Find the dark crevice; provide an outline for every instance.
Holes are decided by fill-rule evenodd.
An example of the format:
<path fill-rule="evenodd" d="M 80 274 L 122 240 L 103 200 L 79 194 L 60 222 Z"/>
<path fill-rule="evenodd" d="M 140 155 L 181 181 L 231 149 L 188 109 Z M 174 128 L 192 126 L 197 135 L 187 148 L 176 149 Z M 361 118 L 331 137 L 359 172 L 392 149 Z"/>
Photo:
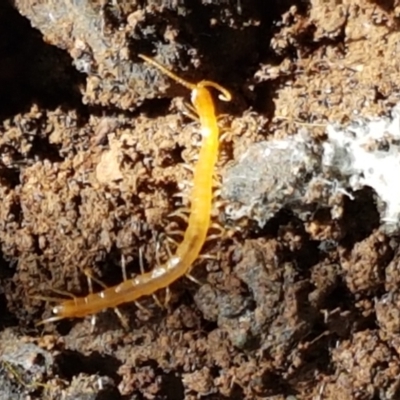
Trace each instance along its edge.
<path fill-rule="evenodd" d="M 0 184 L 10 189 L 14 189 L 16 186 L 20 184 L 20 171 L 18 168 L 5 166 L 0 163 Z"/>
<path fill-rule="evenodd" d="M 55 362 L 60 376 L 67 380 L 71 381 L 74 376 L 77 376 L 82 373 L 92 375 L 107 376 L 113 379 L 116 384 L 117 385 L 121 380 L 118 370 L 121 365 L 121 361 L 120 361 L 114 357 L 107 355 L 103 355 L 97 352 L 94 352 L 87 356 L 72 350 L 66 350 L 57 356 Z"/>
<path fill-rule="evenodd" d="M 340 221 L 341 229 L 346 233 L 340 244 L 347 248 L 352 248 L 356 242 L 359 242 L 368 237 L 373 231 L 379 227 L 380 223 L 380 218 L 375 199 L 375 192 L 370 188 L 366 187 L 361 190 L 355 192 L 353 200 L 348 197 L 344 197 L 344 214 Z"/>
<path fill-rule="evenodd" d="M 64 159 L 60 154 L 59 148 L 57 145 L 50 143 L 48 137 L 41 136 L 37 134 L 34 136 L 31 149 L 28 154 L 26 158 L 32 159 L 47 160 L 53 163 L 58 163 L 63 161 Z"/>
<path fill-rule="evenodd" d="M 175 373 L 171 372 L 171 373 L 162 373 L 161 390 L 163 395 L 166 400 L 185 400 L 185 391 L 183 383 L 181 377 L 177 376 Z"/>
<path fill-rule="evenodd" d="M 85 76 L 76 71 L 72 64 L 72 58 L 64 51 L 45 43 L 40 32 L 30 26 L 30 22 L 22 16 L 8 2 L 2 2 L 0 6 L 0 52 L 2 56 L 0 60 L 0 120 L 4 119 L 16 114 L 28 111 L 32 104 L 36 103 L 42 108 L 53 109 L 62 105 L 65 109 L 78 108 L 82 106 L 79 88 L 85 81 Z"/>

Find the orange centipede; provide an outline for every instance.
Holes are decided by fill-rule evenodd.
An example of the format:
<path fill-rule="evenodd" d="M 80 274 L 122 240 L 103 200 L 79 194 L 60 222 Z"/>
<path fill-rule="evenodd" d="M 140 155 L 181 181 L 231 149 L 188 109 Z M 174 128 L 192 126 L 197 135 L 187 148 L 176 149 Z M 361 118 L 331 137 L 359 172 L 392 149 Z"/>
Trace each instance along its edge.
<path fill-rule="evenodd" d="M 56 321 L 66 318 L 81 318 L 101 311 L 108 308 L 114 308 L 124 303 L 135 301 L 142 297 L 151 295 L 161 289 L 166 288 L 181 277 L 189 273 L 193 263 L 198 257 L 206 240 L 208 231 L 211 223 L 213 176 L 219 150 L 219 130 L 213 100 L 209 88 L 214 88 L 220 92 L 219 99 L 226 101 L 231 101 L 231 95 L 229 91 L 213 81 L 203 80 L 196 84 L 184 80 L 151 58 L 140 54 L 139 57 L 191 91 L 191 103 L 199 118 L 201 129 L 202 142 L 198 159 L 194 169 L 193 186 L 190 198 L 190 211 L 187 228 L 184 234 L 183 241 L 178 245 L 175 254 L 171 255 L 165 263 L 156 266 L 153 270 L 124 281 L 117 285 L 89 295 L 66 300 L 55 306 L 52 311 L 54 315 L 40 323 Z"/>

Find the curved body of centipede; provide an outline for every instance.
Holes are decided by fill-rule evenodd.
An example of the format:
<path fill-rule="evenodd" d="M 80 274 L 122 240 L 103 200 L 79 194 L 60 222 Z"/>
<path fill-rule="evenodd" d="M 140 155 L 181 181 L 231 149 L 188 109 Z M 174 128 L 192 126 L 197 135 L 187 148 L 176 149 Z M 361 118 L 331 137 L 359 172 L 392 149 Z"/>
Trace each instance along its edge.
<path fill-rule="evenodd" d="M 216 83 L 204 80 L 196 84 L 185 81 L 152 59 L 143 55 L 138 56 L 158 69 L 191 91 L 191 102 L 199 118 L 201 127 L 202 143 L 198 160 L 194 170 L 193 187 L 190 198 L 190 213 L 187 226 L 183 240 L 178 246 L 175 253 L 164 264 L 156 266 L 152 271 L 145 273 L 99 292 L 90 294 L 84 297 L 65 300 L 53 308 L 54 316 L 43 321 L 43 323 L 69 318 L 84 317 L 101 311 L 108 308 L 113 308 L 124 303 L 134 301 L 144 296 L 152 295 L 159 290 L 167 287 L 190 271 L 192 265 L 199 255 L 206 239 L 211 220 L 213 175 L 218 156 L 219 140 L 219 130 L 212 97 L 208 88 L 212 87 L 220 92 L 220 99 L 226 101 L 231 99 L 231 93 Z"/>

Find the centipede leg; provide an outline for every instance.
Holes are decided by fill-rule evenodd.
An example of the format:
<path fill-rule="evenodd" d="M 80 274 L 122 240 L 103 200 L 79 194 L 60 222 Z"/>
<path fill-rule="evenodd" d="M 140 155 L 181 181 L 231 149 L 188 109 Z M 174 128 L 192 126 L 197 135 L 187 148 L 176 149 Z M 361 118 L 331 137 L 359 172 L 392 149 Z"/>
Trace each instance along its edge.
<path fill-rule="evenodd" d="M 184 179 L 179 181 L 178 186 L 181 190 L 186 189 L 191 189 L 193 186 L 193 182 L 186 179 Z M 185 169 L 191 172 L 194 172 L 191 170 L 191 166 L 188 164 L 182 164 Z"/>
<path fill-rule="evenodd" d="M 192 164 L 197 162 L 198 160 L 198 156 L 197 152 L 191 151 L 193 152 L 188 153 L 186 156 L 184 160 L 185 162 L 183 165 L 183 167 L 193 173 L 194 169 L 192 166 Z M 191 145 L 196 146 L 196 142 Z"/>
<path fill-rule="evenodd" d="M 186 221 L 187 223 L 188 217 L 189 210 L 186 208 L 182 208 L 173 212 L 168 215 L 169 218 L 176 217 L 181 218 L 185 223 Z"/>
<path fill-rule="evenodd" d="M 195 150 L 200 148 L 202 144 L 202 140 L 200 139 L 193 138 L 191 142 L 192 147 L 193 145 L 194 150 Z M 197 152 L 194 154 L 197 158 L 198 160 L 198 154 Z"/>
<path fill-rule="evenodd" d="M 121 258 L 121 267 L 123 279 L 125 282 L 127 279 L 126 264 L 126 260 L 124 255 L 122 253 Z"/>
<path fill-rule="evenodd" d="M 190 280 L 195 283 L 199 286 L 202 286 L 202 284 L 198 279 L 194 277 L 188 272 L 185 276 Z"/>
<path fill-rule="evenodd" d="M 228 201 L 226 200 L 219 199 L 221 200 L 216 200 L 213 204 L 213 208 L 216 209 L 220 209 L 225 207 L 228 203 Z"/>
<path fill-rule="evenodd" d="M 210 229 L 211 229 L 217 232 L 207 236 L 206 241 L 207 242 L 217 240 L 221 240 L 227 237 L 227 230 L 224 228 L 219 224 L 215 222 L 211 224 Z"/>
<path fill-rule="evenodd" d="M 165 295 L 163 308 L 168 308 L 169 303 L 171 299 L 171 291 L 169 287 L 166 287 L 165 291 Z M 169 260 L 173 256 L 172 253 L 171 249 L 167 241 L 166 246 L 166 248 Z"/>
<path fill-rule="evenodd" d="M 146 273 L 145 272 L 143 258 L 143 253 L 142 248 L 139 248 L 139 265 L 141 273 L 142 274 Z M 152 295 L 153 299 L 157 305 L 161 308 L 163 308 L 163 307 L 156 294 L 154 292 Z M 156 261 L 160 266 L 159 262 L 158 247 L 158 243 L 156 246 Z M 136 302 L 135 304 L 142 310 L 140 311 L 146 310 L 148 314 L 150 312 L 144 308 L 140 303 Z"/>
<path fill-rule="evenodd" d="M 175 198 L 185 199 L 185 200 L 189 198 L 189 194 L 184 188 L 183 190 L 185 191 L 181 191 L 173 194 L 172 197 Z"/>
<path fill-rule="evenodd" d="M 148 315 L 150 314 L 149 310 L 137 301 L 134 301 L 134 303 L 138 309 L 140 309 L 143 313 Z"/>
<path fill-rule="evenodd" d="M 169 305 L 171 298 L 171 291 L 169 287 L 168 286 L 165 290 L 165 296 L 164 301 L 163 308 L 165 308 L 167 309 Z"/>
<path fill-rule="evenodd" d="M 219 136 L 219 142 L 222 143 L 227 140 L 227 138 L 231 139 L 232 137 L 232 135 L 230 131 L 227 131 L 223 133 Z"/>
<path fill-rule="evenodd" d="M 183 231 L 177 230 L 173 230 L 175 231 L 170 231 L 168 232 L 168 236 L 166 236 L 166 240 L 171 243 L 172 243 L 176 246 L 180 245 L 179 244 L 179 242 L 169 235 L 173 235 L 176 234 L 182 236 L 183 236 Z"/>
<path fill-rule="evenodd" d="M 116 314 L 121 323 L 121 324 L 125 330 L 127 330 L 129 329 L 129 325 L 127 320 L 126 318 L 117 307 L 113 309 L 115 314 Z"/>
<path fill-rule="evenodd" d="M 216 175 L 213 178 L 213 190 L 214 188 L 213 196 L 214 198 L 219 197 L 222 185 L 222 180 L 220 176 Z"/>
<path fill-rule="evenodd" d="M 85 268 L 84 272 L 87 277 L 89 292 L 93 294 L 93 286 L 92 281 L 94 281 L 105 290 L 107 287 L 101 280 L 93 276 L 89 270 Z M 119 319 L 122 325 L 125 329 L 128 329 L 128 324 L 125 318 L 117 307 L 113 308 L 113 310 Z M 128 279 L 126 277 L 125 259 L 122 255 L 121 260 L 122 269 L 124 280 Z M 92 327 L 91 332 L 93 333 L 96 323 L 96 316 L 95 314 L 91 316 L 91 323 Z"/>
<path fill-rule="evenodd" d="M 184 109 L 183 110 L 182 112 L 188 117 L 196 121 L 199 121 L 199 117 L 198 117 L 196 109 L 189 103 L 185 101 L 182 104 Z"/>
<path fill-rule="evenodd" d="M 178 238 L 182 238 L 185 232 L 181 229 L 177 228 L 177 222 L 173 221 L 172 220 L 168 226 L 167 226 L 165 230 L 165 234 L 166 240 L 167 240 L 177 246 L 179 245 L 179 242 L 175 239 Z"/>
<path fill-rule="evenodd" d="M 190 159 L 189 162 L 187 160 L 184 161 L 186 162 L 182 164 L 183 168 L 187 170 L 188 171 L 193 174 L 194 168 L 193 170 L 193 166 L 189 163 L 190 161 L 191 162 L 197 161 L 195 160 Z M 191 182 L 185 180 L 184 182 L 186 187 L 192 185 Z"/>
<path fill-rule="evenodd" d="M 160 244 L 158 240 L 157 239 L 156 245 L 156 249 L 155 254 L 156 262 L 157 266 L 158 266 L 162 265 L 160 257 Z"/>
<path fill-rule="evenodd" d="M 217 234 L 208 235 L 207 240 L 206 238 L 206 242 L 210 242 L 216 240 L 221 240 L 223 239 L 223 235 L 217 233 Z"/>
<path fill-rule="evenodd" d="M 93 276 L 90 271 L 86 268 L 84 272 L 87 278 L 89 293 L 93 293 L 93 285 L 92 281 L 94 280 L 97 283 L 104 288 L 106 288 L 106 285 L 102 282 Z M 94 332 L 97 320 L 97 315 L 93 314 L 90 319 L 91 323 L 91 327 L 90 331 L 92 335 Z"/>
<path fill-rule="evenodd" d="M 93 293 L 93 289 L 92 280 L 87 269 L 85 269 L 84 272 L 86 274 L 89 291 L 91 294 Z M 97 317 L 96 319 L 96 314 L 93 314 L 91 317 L 91 327 L 90 331 L 92 335 L 93 333 L 95 328 Z"/>
<path fill-rule="evenodd" d="M 205 254 L 200 254 L 197 259 L 200 260 L 208 260 L 219 261 L 220 259 L 219 255 L 216 255 L 204 253 Z M 189 271 L 185 276 L 190 280 L 200 286 L 202 286 L 202 282 L 201 282 L 196 278 L 191 275 Z"/>
<path fill-rule="evenodd" d="M 93 286 L 92 281 L 94 281 L 100 286 L 103 288 L 107 288 L 107 286 L 99 279 L 95 277 L 89 269 L 90 268 L 85 268 L 83 271 L 87 278 L 88 286 L 90 294 L 91 293 L 93 293 Z"/>
<path fill-rule="evenodd" d="M 190 188 L 186 188 L 185 187 L 181 188 L 180 192 L 177 192 L 171 196 L 176 199 L 180 199 L 181 207 L 183 207 L 187 208 L 190 201 L 190 192 L 191 192 Z"/>
<path fill-rule="evenodd" d="M 162 309 L 164 308 L 164 306 L 156 294 L 152 294 L 152 297 L 157 306 Z"/>
<path fill-rule="evenodd" d="M 91 316 L 90 321 L 91 325 L 90 332 L 92 334 L 94 333 L 96 324 L 97 322 L 97 318 L 95 314 Z"/>
<path fill-rule="evenodd" d="M 226 231 L 224 227 L 220 224 L 217 222 L 212 222 L 211 226 L 210 224 L 210 229 L 213 229 L 219 231 L 221 235 Z"/>
<path fill-rule="evenodd" d="M 206 253 L 204 254 L 200 254 L 198 257 L 198 259 L 203 260 L 208 260 L 219 261 L 220 259 L 220 257 L 212 254 L 208 254 Z"/>

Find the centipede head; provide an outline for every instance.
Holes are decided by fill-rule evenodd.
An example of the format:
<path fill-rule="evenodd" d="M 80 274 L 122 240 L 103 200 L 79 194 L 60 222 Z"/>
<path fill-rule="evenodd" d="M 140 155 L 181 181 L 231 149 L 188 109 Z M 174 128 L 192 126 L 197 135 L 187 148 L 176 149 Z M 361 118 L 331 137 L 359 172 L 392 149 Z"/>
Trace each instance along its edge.
<path fill-rule="evenodd" d="M 68 318 L 72 317 L 76 317 L 78 316 L 74 313 L 68 311 L 71 309 L 71 305 L 75 306 L 74 301 L 75 300 L 64 300 L 59 304 L 55 306 L 52 309 L 52 314 L 54 315 L 37 323 L 36 326 L 38 326 L 46 324 L 51 322 L 55 322 Z"/>
<path fill-rule="evenodd" d="M 59 315 L 55 315 L 46 319 L 42 320 L 34 325 L 39 326 L 52 322 L 56 322 L 61 320 L 65 318 L 64 316 Z M 54 307 L 52 311 L 54 312 Z"/>

